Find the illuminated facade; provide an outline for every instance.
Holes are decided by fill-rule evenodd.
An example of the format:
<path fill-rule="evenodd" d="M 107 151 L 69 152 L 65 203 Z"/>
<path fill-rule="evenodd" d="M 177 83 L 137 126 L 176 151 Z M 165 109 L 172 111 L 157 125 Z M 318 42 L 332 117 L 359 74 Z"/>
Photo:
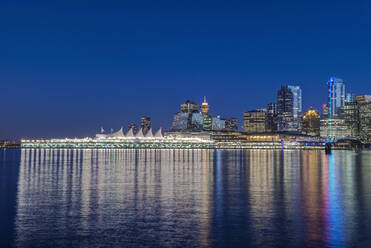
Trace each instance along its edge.
<path fill-rule="evenodd" d="M 350 131 L 352 139 L 353 138 L 358 138 L 359 134 L 359 104 L 358 106 L 357 102 L 346 102 L 344 108 L 344 120 L 346 125 Z"/>
<path fill-rule="evenodd" d="M 186 113 L 190 114 L 196 112 L 198 112 L 199 107 L 197 103 L 191 102 L 190 100 L 186 100 L 182 105 L 181 103 L 181 113 Z"/>
<path fill-rule="evenodd" d="M 232 118 L 225 120 L 225 130 L 228 131 L 237 131 L 238 129 L 238 122 L 237 118 Z"/>
<path fill-rule="evenodd" d="M 243 132 L 252 133 L 259 133 L 266 132 L 266 112 L 261 110 L 252 110 L 254 111 L 249 111 L 244 113 L 243 122 Z"/>
<path fill-rule="evenodd" d="M 305 114 L 302 118 L 302 133 L 308 135 L 315 136 L 319 136 L 320 134 L 320 115 L 312 108 L 310 108 Z"/>
<path fill-rule="evenodd" d="M 350 130 L 345 123 L 344 119 L 334 119 L 326 118 L 328 119 L 324 119 L 320 120 L 320 136 L 325 138 L 334 139 L 339 139 L 350 138 L 351 136 L 351 132 Z"/>
<path fill-rule="evenodd" d="M 363 142 L 367 142 L 370 143 L 371 141 L 371 95 L 359 95 L 357 96 L 356 97 L 356 101 L 358 105 L 359 111 L 359 137 Z"/>
<path fill-rule="evenodd" d="M 266 127 L 266 131 L 271 132 L 273 132 L 277 131 L 277 125 L 278 117 L 277 104 L 275 103 L 269 103 L 267 107 Z"/>
<path fill-rule="evenodd" d="M 218 131 L 220 130 L 224 130 L 225 128 L 225 120 L 220 117 L 221 116 L 215 116 L 217 117 L 212 117 L 212 130 Z"/>
<path fill-rule="evenodd" d="M 298 131 L 300 124 L 301 105 L 301 92 L 300 87 L 296 86 L 289 86 L 283 85 L 277 93 L 277 109 L 278 115 L 277 122 L 278 128 L 277 126 L 278 131 Z M 294 93 L 292 89 L 296 90 Z M 293 110 L 295 105 L 295 111 Z M 295 104 L 294 101 L 294 96 L 295 98 Z"/>
<path fill-rule="evenodd" d="M 295 86 L 289 85 L 288 87 L 291 91 L 293 95 L 293 108 L 292 112 L 293 116 L 293 126 L 292 128 L 297 130 L 300 129 L 301 125 L 302 106 L 302 91 L 300 87 L 301 86 Z"/>
<path fill-rule="evenodd" d="M 345 105 L 345 85 L 342 79 L 331 77 L 328 82 L 328 103 L 327 105 L 329 109 L 329 118 L 335 118 L 341 115 L 342 114 L 342 110 Z"/>
<path fill-rule="evenodd" d="M 206 100 L 206 96 L 204 96 L 204 100 L 200 107 L 201 109 L 202 114 L 208 114 L 209 109 L 210 107 L 207 102 Z"/>

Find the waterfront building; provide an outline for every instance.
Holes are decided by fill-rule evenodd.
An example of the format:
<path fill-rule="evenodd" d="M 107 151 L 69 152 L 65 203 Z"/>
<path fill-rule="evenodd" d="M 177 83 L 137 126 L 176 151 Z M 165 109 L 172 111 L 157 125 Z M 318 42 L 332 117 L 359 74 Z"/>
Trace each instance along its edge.
<path fill-rule="evenodd" d="M 245 112 L 243 116 L 243 132 L 252 133 L 257 133 L 266 132 L 266 112 L 261 110 L 253 110 L 251 111 Z"/>
<path fill-rule="evenodd" d="M 237 131 L 238 129 L 238 122 L 237 118 L 232 118 L 225 120 L 225 130 L 228 131 Z"/>
<path fill-rule="evenodd" d="M 358 105 L 359 117 L 359 137 L 361 141 L 370 143 L 371 141 L 371 95 L 359 95 L 355 97 Z"/>
<path fill-rule="evenodd" d="M 358 138 L 359 134 L 359 110 L 359 106 L 356 101 L 351 101 L 349 102 L 345 102 L 344 111 L 344 120 L 346 125 L 350 131 L 352 139 L 353 138 Z"/>
<path fill-rule="evenodd" d="M 342 79 L 338 78 L 331 77 L 328 82 L 328 102 L 329 114 L 329 118 L 336 118 L 342 115 L 342 111 L 344 106 L 345 106 L 345 85 Z"/>
<path fill-rule="evenodd" d="M 199 107 L 197 103 L 193 102 L 189 101 L 191 100 L 187 100 L 182 104 L 181 105 L 181 113 L 184 113 L 191 114 L 195 112 L 198 112 L 199 111 Z"/>
<path fill-rule="evenodd" d="M 304 115 L 302 118 L 302 133 L 307 135 L 314 136 L 319 136 L 320 134 L 320 116 L 318 112 L 317 112 L 312 108 L 310 108 Z"/>
<path fill-rule="evenodd" d="M 128 130 L 130 130 L 130 129 L 134 132 L 132 133 L 136 133 L 138 130 L 138 128 L 136 124 L 134 123 L 130 123 L 128 126 Z"/>
<path fill-rule="evenodd" d="M 141 127 L 144 133 L 147 133 L 151 127 L 151 122 L 150 117 L 144 117 L 146 116 L 142 117 L 141 118 Z"/>
<path fill-rule="evenodd" d="M 320 136 L 325 138 L 332 139 L 338 139 L 349 138 L 351 137 L 351 133 L 349 129 L 345 123 L 345 119 L 338 119 L 332 118 L 334 119 L 326 118 L 328 119 L 324 119 L 320 120 Z"/>

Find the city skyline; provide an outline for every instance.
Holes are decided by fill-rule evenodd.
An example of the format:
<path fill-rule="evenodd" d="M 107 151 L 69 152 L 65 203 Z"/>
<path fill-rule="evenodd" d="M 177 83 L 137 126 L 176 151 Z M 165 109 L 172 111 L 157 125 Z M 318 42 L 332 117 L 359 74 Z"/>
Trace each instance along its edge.
<path fill-rule="evenodd" d="M 237 118 L 238 124 L 238 129 L 244 131 L 244 126 L 245 112 L 260 110 L 264 110 L 265 112 L 269 110 L 269 104 L 274 103 L 278 105 L 279 99 L 277 95 L 275 99 L 271 99 L 271 101 L 257 108 L 247 108 L 238 115 L 237 116 L 233 116 L 228 113 L 222 116 L 218 110 L 212 109 L 211 113 L 216 114 L 215 117 L 222 118 L 225 120 L 229 120 L 231 118 Z M 318 105 L 318 103 L 302 105 L 305 106 L 307 105 L 311 107 L 306 108 L 301 106 L 303 101 L 301 84 L 295 81 L 295 86 L 291 85 L 284 84 L 280 86 L 282 91 L 282 87 L 287 87 L 294 94 L 295 90 L 300 90 L 300 107 L 298 106 L 295 107 L 295 103 L 291 104 L 292 111 L 297 112 L 298 118 L 308 110 L 314 108 L 317 112 L 322 113 L 323 109 L 323 103 L 321 107 L 312 107 Z M 124 126 L 128 126 L 127 130 L 129 130 L 133 127 L 133 131 L 136 132 L 139 127 L 143 127 L 143 118 L 147 120 L 150 128 L 152 124 L 150 120 L 152 119 L 156 119 L 156 116 L 151 117 L 140 115 L 137 120 L 125 120 L 117 124 L 125 130 Z M 197 104 L 197 108 L 192 111 L 202 114 L 202 106 L 206 103 L 206 96 L 202 96 L 202 101 L 191 102 L 187 97 L 186 103 L 188 101 L 192 104 Z M 99 129 L 107 133 L 111 133 L 119 129 L 117 125 L 112 127 L 104 126 L 96 127 L 95 132 Z M 156 128 L 161 128 L 165 126 L 167 131 L 173 129 L 172 125 L 170 120 L 170 123 L 154 123 Z M 328 82 L 335 80 L 333 79 L 340 80 L 344 86 L 343 80 L 335 77 L 331 76 L 327 82 L 327 90 L 329 91 L 329 87 Z M 51 135 L 40 137 L 33 137 L 36 138 L 48 138 L 57 137 L 56 135 L 50 134 Z M 358 95 L 363 95 L 361 94 L 356 94 L 353 92 L 344 91 L 345 94 Z M 23 138 L 27 137 L 29 138 L 32 136 L 15 136 L 18 138 Z M 208 107 L 207 111 L 209 111 L 210 105 L 207 105 Z M 272 92 L 279 92 L 279 88 L 277 90 Z M 68 135 L 65 137 L 72 137 L 72 135 Z M 80 135 L 74 137 L 84 137 Z M 85 136 L 91 136 L 92 133 Z M 277 130 L 280 131 L 279 126 Z M 298 109 L 300 110 L 298 113 Z M 298 128 L 294 128 L 294 130 Z"/>
<path fill-rule="evenodd" d="M 211 112 L 215 110 L 223 116 L 241 118 L 243 112 L 264 106 L 275 98 L 276 90 L 283 84 L 300 84 L 303 92 L 303 111 L 312 106 L 317 109 L 327 101 L 327 81 L 330 76 L 343 78 L 347 85 L 347 91 L 357 94 L 367 94 L 371 92 L 369 66 L 371 36 L 368 31 L 371 24 L 370 4 L 364 1 L 348 3 L 344 1 L 299 3 L 295 1 L 252 3 L 239 1 L 197 4 L 176 2 L 155 3 L 150 2 L 134 3 L 89 1 L 89 5 L 68 1 L 53 4 L 35 1 L 31 3 L 19 1 L 0 3 L 3 13 L 0 17 L 5 38 L 0 41 L 0 50 L 2 54 L 0 80 L 2 88 L 0 96 L 2 102 L 0 138 L 86 136 L 96 132 L 99 127 L 117 128 L 143 116 L 150 116 L 154 127 L 170 125 L 177 105 L 188 98 L 196 100 L 206 95 L 212 105 Z"/>

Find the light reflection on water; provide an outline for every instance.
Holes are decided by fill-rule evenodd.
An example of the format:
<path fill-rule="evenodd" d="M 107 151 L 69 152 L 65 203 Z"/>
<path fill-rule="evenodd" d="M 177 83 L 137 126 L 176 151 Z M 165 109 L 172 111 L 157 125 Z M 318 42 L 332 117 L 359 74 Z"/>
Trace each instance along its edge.
<path fill-rule="evenodd" d="M 327 156 L 321 151 L 219 150 L 54 150 L 21 149 L 15 222 L 15 244 L 20 247 L 53 247 L 132 246 L 159 247 L 217 246 L 222 247 L 240 246 L 289 247 L 344 247 L 371 244 L 367 230 L 371 230 L 371 177 L 370 151 L 358 154 L 347 151 L 335 151 L 333 155 Z"/>

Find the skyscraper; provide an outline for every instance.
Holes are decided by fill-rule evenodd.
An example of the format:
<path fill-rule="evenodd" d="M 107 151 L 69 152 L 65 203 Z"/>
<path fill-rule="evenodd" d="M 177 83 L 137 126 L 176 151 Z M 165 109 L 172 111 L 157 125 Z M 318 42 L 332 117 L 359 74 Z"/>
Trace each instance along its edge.
<path fill-rule="evenodd" d="M 301 125 L 302 104 L 302 91 L 300 87 L 301 86 L 295 86 L 289 85 L 288 87 L 291 91 L 293 95 L 293 112 L 294 126 L 293 128 L 299 129 Z"/>
<path fill-rule="evenodd" d="M 338 78 L 331 77 L 328 82 L 328 99 L 329 117 L 330 119 L 338 116 L 342 114 L 341 113 L 345 104 L 345 86 L 343 80 Z"/>
<path fill-rule="evenodd" d="M 266 128 L 268 132 L 273 132 L 277 131 L 277 115 L 278 113 L 277 108 L 277 104 L 275 103 L 269 103 L 267 107 L 267 119 Z"/>
<path fill-rule="evenodd" d="M 289 87 L 285 85 L 283 85 L 277 93 L 277 101 L 278 123 L 278 131 L 292 131 L 292 127 L 294 122 L 293 116 L 293 112 L 294 100 L 293 93 Z"/>

